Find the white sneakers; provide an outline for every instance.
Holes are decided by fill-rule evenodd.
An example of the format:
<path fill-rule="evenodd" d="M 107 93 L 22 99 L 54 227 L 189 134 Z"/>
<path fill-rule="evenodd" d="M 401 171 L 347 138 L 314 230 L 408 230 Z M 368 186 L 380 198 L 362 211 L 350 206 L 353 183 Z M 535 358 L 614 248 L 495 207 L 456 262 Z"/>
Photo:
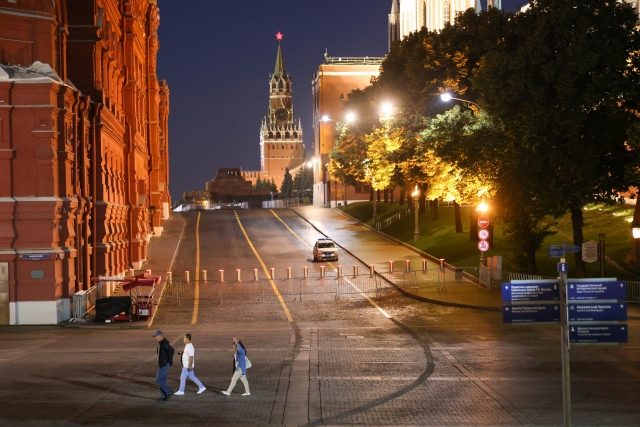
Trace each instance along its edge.
<path fill-rule="evenodd" d="M 206 387 L 203 387 L 199 389 L 197 393 L 198 394 L 199 394 L 203 393 L 206 389 Z"/>
<path fill-rule="evenodd" d="M 230 394 L 230 393 L 226 391 L 222 391 L 222 395 L 223 393 L 224 395 L 229 396 Z"/>
<path fill-rule="evenodd" d="M 250 396 L 250 393 L 248 392 L 243 394 L 241 395 L 243 396 Z"/>
<path fill-rule="evenodd" d="M 183 395 L 186 394 L 182 391 L 178 391 L 174 393 L 176 395 L 181 396 L 179 395 Z"/>

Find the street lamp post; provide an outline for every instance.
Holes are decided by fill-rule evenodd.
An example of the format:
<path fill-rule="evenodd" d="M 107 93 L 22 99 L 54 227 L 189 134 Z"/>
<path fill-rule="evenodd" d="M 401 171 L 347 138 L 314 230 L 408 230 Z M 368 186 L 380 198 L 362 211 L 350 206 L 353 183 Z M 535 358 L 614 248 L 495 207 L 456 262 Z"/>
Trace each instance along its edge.
<path fill-rule="evenodd" d="M 634 222 L 632 225 L 632 231 L 633 237 L 635 241 L 635 253 L 636 275 L 636 281 L 640 281 L 640 272 L 639 267 L 640 253 L 639 255 L 640 249 L 640 224 Z"/>
<path fill-rule="evenodd" d="M 470 108 L 473 110 L 474 114 L 478 112 L 481 108 L 477 103 L 467 100 L 455 97 L 453 97 L 450 93 L 446 92 L 442 92 L 440 96 L 441 100 L 445 102 L 449 102 L 451 100 L 457 100 L 462 102 L 467 103 L 468 108 Z"/>
<path fill-rule="evenodd" d="M 417 185 L 416 184 L 415 190 L 412 194 L 412 195 L 414 199 L 415 221 L 414 238 L 414 242 L 418 241 L 419 239 L 419 195 L 420 193 Z"/>

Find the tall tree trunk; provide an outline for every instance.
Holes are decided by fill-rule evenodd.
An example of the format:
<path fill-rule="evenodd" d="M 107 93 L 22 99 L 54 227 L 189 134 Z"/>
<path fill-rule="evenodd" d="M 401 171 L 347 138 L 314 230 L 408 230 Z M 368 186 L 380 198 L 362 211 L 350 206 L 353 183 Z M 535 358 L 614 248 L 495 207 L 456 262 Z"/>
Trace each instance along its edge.
<path fill-rule="evenodd" d="M 573 231 L 574 239 L 574 245 L 581 247 L 583 243 L 583 231 L 582 229 L 584 221 L 583 220 L 583 213 L 581 208 L 573 208 L 571 211 L 571 216 Z M 586 277 L 586 269 L 584 261 L 582 259 L 582 254 L 578 252 L 579 253 L 574 253 L 574 259 L 576 267 L 576 277 L 581 278 Z"/>
<path fill-rule="evenodd" d="M 426 204 L 425 202 L 426 198 L 425 196 L 427 188 L 427 184 L 419 184 L 418 186 L 420 190 L 419 201 L 419 213 L 422 214 L 426 212 Z"/>
<path fill-rule="evenodd" d="M 531 274 L 536 274 L 538 273 L 536 261 L 536 245 L 532 242 L 527 245 L 526 252 L 527 273 Z"/>
<path fill-rule="evenodd" d="M 376 190 L 376 198 L 377 202 L 379 202 L 381 198 L 380 197 L 380 190 Z"/>
<path fill-rule="evenodd" d="M 475 242 L 479 241 L 478 234 L 478 224 L 477 224 L 479 216 L 479 212 L 475 209 L 474 210 L 472 206 L 470 213 L 470 223 L 469 240 L 471 241 L 475 241 Z"/>
<path fill-rule="evenodd" d="M 390 189 L 390 202 L 393 203 L 394 203 L 394 193 L 395 187 L 394 187 Z"/>
<path fill-rule="evenodd" d="M 388 190 L 386 187 L 383 191 L 383 195 L 384 203 L 388 203 L 389 201 L 389 195 Z"/>
<path fill-rule="evenodd" d="M 454 205 L 455 225 L 456 233 L 462 233 L 463 231 L 463 227 L 461 217 L 460 205 L 455 201 L 454 200 Z"/>
<path fill-rule="evenodd" d="M 435 221 L 439 220 L 439 201 L 437 197 L 432 200 L 430 204 L 431 210 L 431 221 Z"/>
<path fill-rule="evenodd" d="M 348 187 L 345 183 L 344 188 L 344 205 L 346 209 L 348 197 L 347 196 L 347 187 Z"/>
<path fill-rule="evenodd" d="M 406 187 L 401 187 L 400 193 L 399 196 L 399 204 L 400 206 L 404 206 L 405 202 Z"/>
<path fill-rule="evenodd" d="M 369 201 L 373 201 L 374 199 L 374 192 L 373 187 L 370 187 L 369 200 Z"/>

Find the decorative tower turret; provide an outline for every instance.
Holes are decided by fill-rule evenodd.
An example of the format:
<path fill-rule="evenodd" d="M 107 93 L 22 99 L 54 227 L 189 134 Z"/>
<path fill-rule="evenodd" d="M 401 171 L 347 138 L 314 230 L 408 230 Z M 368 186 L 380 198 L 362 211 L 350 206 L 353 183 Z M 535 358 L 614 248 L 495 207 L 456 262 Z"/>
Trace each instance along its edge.
<path fill-rule="evenodd" d="M 295 120 L 292 99 L 292 80 L 286 71 L 281 44 L 283 36 L 279 31 L 276 35 L 278 43 L 278 48 L 274 73 L 269 76 L 269 106 L 267 116 L 263 119 L 260 131 L 261 161 L 261 170 L 265 172 L 268 178 L 272 178 L 279 189 L 283 180 L 286 168 L 291 170 L 301 164 L 304 156 L 303 133 L 300 120 Z"/>
<path fill-rule="evenodd" d="M 392 4 L 391 13 L 389 14 L 388 31 L 388 45 L 389 52 L 393 43 L 394 42 L 400 40 L 400 16 L 398 4 L 398 0 L 393 0 Z"/>

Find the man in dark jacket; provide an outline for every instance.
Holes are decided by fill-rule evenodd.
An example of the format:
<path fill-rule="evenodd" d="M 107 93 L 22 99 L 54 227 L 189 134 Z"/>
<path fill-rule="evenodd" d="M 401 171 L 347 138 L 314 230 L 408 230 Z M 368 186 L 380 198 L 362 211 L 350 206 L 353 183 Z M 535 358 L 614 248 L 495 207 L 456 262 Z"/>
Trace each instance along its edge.
<path fill-rule="evenodd" d="M 174 392 L 168 387 L 166 380 L 168 371 L 172 363 L 174 352 L 174 350 L 167 339 L 163 337 L 163 332 L 159 330 L 153 335 L 154 336 L 159 345 L 157 351 L 157 359 L 159 368 L 156 377 L 156 381 L 160 388 L 161 397 L 157 400 L 164 401 L 170 399 Z"/>

